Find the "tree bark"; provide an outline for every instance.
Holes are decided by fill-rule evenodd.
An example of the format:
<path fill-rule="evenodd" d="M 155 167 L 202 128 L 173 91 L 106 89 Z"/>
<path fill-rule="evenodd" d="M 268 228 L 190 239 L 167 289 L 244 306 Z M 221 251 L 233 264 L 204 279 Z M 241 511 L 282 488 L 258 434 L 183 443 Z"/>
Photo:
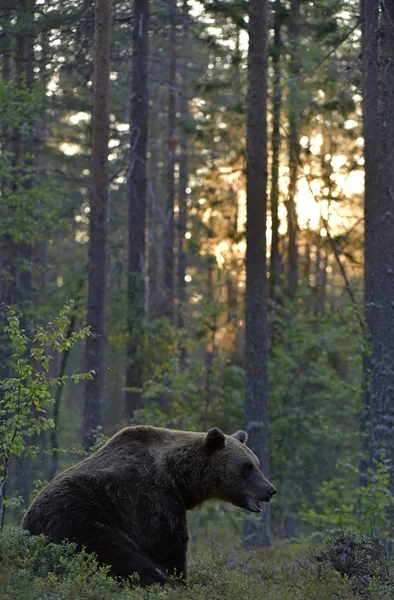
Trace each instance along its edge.
<path fill-rule="evenodd" d="M 177 226 L 178 232 L 177 273 L 177 325 L 179 329 L 183 329 L 185 322 L 185 310 L 187 301 L 186 286 L 185 280 L 187 263 L 185 247 L 185 236 L 187 228 L 187 197 L 188 175 L 189 162 L 188 151 L 188 141 L 187 134 L 185 130 L 189 116 L 188 81 L 188 69 L 186 64 L 182 69 L 182 80 L 180 102 L 180 107 L 181 124 L 182 130 L 180 135 L 179 174 L 179 189 L 178 193 L 179 209 Z M 183 16 L 184 20 L 182 42 L 183 48 L 187 49 L 189 40 L 188 21 L 188 9 L 187 0 L 183 1 Z M 185 349 L 181 347 L 181 354 L 185 359 Z"/>
<path fill-rule="evenodd" d="M 177 60 L 176 59 L 176 0 L 170 0 L 169 4 L 170 18 L 170 56 L 168 86 L 168 127 L 167 150 L 167 175 L 168 179 L 167 198 L 165 217 L 164 242 L 164 278 L 165 296 L 164 301 L 163 314 L 169 318 L 171 323 L 174 321 L 174 216 L 175 194 L 175 173 L 176 151 L 175 124 L 176 126 L 176 99 L 175 95 Z"/>
<path fill-rule="evenodd" d="M 185 236 L 187 228 L 187 194 L 186 190 L 188 182 L 188 146 L 186 134 L 182 133 L 180 143 L 179 174 L 179 198 L 178 229 L 177 275 L 177 325 L 180 330 L 184 327 L 185 319 L 185 311 L 187 299 L 185 277 L 186 273 L 187 261 L 185 247 Z M 181 110 L 182 117 L 186 117 L 188 109 L 183 106 Z M 185 99 L 185 105 L 189 102 L 184 89 Z M 184 104 L 183 98 L 180 104 Z"/>
<path fill-rule="evenodd" d="M 259 458 L 263 472 L 268 475 L 269 468 L 268 447 L 268 398 L 267 375 L 268 341 L 267 312 L 266 247 L 267 126 L 266 121 L 267 78 L 268 59 L 267 54 L 268 32 L 268 0 L 251 0 L 248 4 L 249 30 L 247 113 L 247 214 L 246 237 L 247 242 L 246 259 L 246 341 L 246 392 L 245 415 L 246 424 L 250 437 L 249 445 Z M 244 522 L 244 531 L 246 546 L 268 545 L 270 541 L 270 522 L 268 505 L 266 505 L 261 520 Z"/>
<path fill-rule="evenodd" d="M 17 300 L 17 247 L 11 235 L 5 234 L 0 237 L 0 379 L 6 378 L 9 374 L 8 360 L 9 356 L 9 351 L 6 340 L 3 336 L 3 331 L 5 323 L 5 317 L 4 312 L 6 307 L 16 304 Z M 3 33 L 2 46 L 2 53 L 3 57 L 2 68 L 2 80 L 5 84 L 10 85 L 11 79 L 11 35 L 6 29 Z M 1 130 L 1 150 L 3 155 L 10 153 L 12 149 L 12 135 L 10 127 L 6 124 L 3 124 Z M 0 182 L 2 196 L 7 196 L 12 183 L 7 175 L 2 175 Z M 11 18 L 11 12 L 5 14 L 5 23 L 9 23 Z"/>
<path fill-rule="evenodd" d="M 54 401 L 53 414 L 53 421 L 54 425 L 50 433 L 50 453 L 48 459 L 47 480 L 50 481 L 54 478 L 58 470 L 59 458 L 59 418 L 61 401 L 63 389 L 63 385 L 59 384 L 56 390 Z M 61 355 L 60 367 L 58 375 L 59 379 L 65 377 L 67 364 L 70 352 L 70 348 L 66 348 Z M 76 312 L 74 312 L 67 327 L 66 335 L 66 339 L 70 339 L 75 328 L 76 320 Z"/>
<path fill-rule="evenodd" d="M 147 231 L 147 269 L 148 283 L 146 291 L 147 295 L 146 305 L 148 314 L 150 319 L 154 320 L 160 317 L 162 309 L 162 288 L 160 275 L 163 271 L 162 264 L 162 241 L 161 236 L 162 220 L 160 217 L 160 191 L 163 187 L 160 175 L 161 173 L 159 165 L 162 159 L 161 144 L 157 142 L 151 144 L 151 150 L 150 159 L 147 166 L 147 178 L 149 182 L 146 199 L 147 205 L 146 209 L 148 222 L 146 227 Z M 149 137 L 152 140 L 160 139 L 161 133 L 160 122 L 150 114 Z M 161 106 L 161 96 L 158 90 L 153 90 L 151 101 L 153 106 Z"/>
<path fill-rule="evenodd" d="M 149 4 L 148 0 L 134 0 L 133 54 L 132 61 L 131 129 L 130 140 L 129 203 L 128 296 L 128 330 L 125 403 L 126 418 L 131 421 L 136 410 L 142 407 L 143 355 L 142 351 L 145 309 L 145 232 L 146 216 L 148 113 L 148 46 Z"/>
<path fill-rule="evenodd" d="M 279 216 L 278 212 L 279 202 L 279 157 L 281 137 L 280 134 L 280 119 L 282 98 L 281 89 L 281 26 L 282 20 L 280 0 L 276 0 L 275 5 L 274 32 L 274 37 L 272 51 L 273 81 L 273 118 L 272 141 L 271 191 L 270 196 L 272 227 L 271 252 L 270 261 L 270 297 L 272 301 L 275 297 L 279 283 L 281 267 L 281 259 L 279 251 Z"/>
<path fill-rule="evenodd" d="M 16 35 L 15 54 L 15 68 L 17 81 L 30 88 L 33 84 L 34 74 L 34 53 L 33 49 L 34 39 L 33 29 L 34 25 L 35 0 L 24 0 L 21 4 L 17 13 L 18 31 Z M 32 272 L 32 245 L 30 241 L 25 241 L 17 243 L 17 289 L 18 301 L 21 308 L 25 308 L 31 300 L 33 295 Z M 33 123 L 29 122 L 30 128 L 28 136 L 23 136 L 22 131 L 18 130 L 14 131 L 14 156 L 15 164 L 23 178 L 23 185 L 19 181 L 14 184 L 15 188 L 20 186 L 27 190 L 31 189 L 33 184 L 31 176 L 26 177 L 25 173 L 31 172 L 32 160 L 29 155 L 33 153 L 32 138 Z M 22 323 L 22 327 L 26 327 L 26 323 Z"/>
<path fill-rule="evenodd" d="M 217 323 L 217 314 L 212 310 L 212 321 L 210 321 L 209 330 L 209 335 L 205 349 L 205 391 L 204 389 L 205 402 L 203 420 L 203 430 L 208 430 L 209 413 L 213 400 L 214 395 L 213 384 L 213 369 L 216 356 L 216 337 L 218 324 Z M 214 294 L 214 270 L 215 258 L 210 255 L 207 255 L 206 260 L 207 266 L 206 270 L 207 274 L 207 288 L 206 292 L 207 300 L 210 306 L 214 306 L 215 301 Z"/>
<path fill-rule="evenodd" d="M 394 145 L 394 0 L 387 0 L 383 3 L 373 0 L 363 0 L 361 5 L 362 17 L 364 80 L 363 84 L 364 104 L 365 174 L 365 287 L 364 298 L 369 347 L 364 360 L 364 408 L 361 420 L 361 428 L 364 435 L 362 443 L 361 483 L 368 483 L 368 468 L 374 473 L 380 464 L 390 465 L 390 491 L 394 492 L 393 464 L 394 460 L 394 328 L 393 309 L 394 287 Z"/>
<path fill-rule="evenodd" d="M 327 244 L 323 241 L 317 248 L 316 252 L 315 269 L 314 307 L 314 312 L 322 314 L 325 312 L 326 299 L 327 283 L 328 252 Z"/>
<path fill-rule="evenodd" d="M 375 203 L 374 199 L 378 183 L 378 148 L 377 144 L 378 136 L 378 36 L 379 14 L 379 0 L 361 0 L 362 40 L 363 70 L 363 122 L 364 144 L 365 174 L 365 199 L 364 210 L 365 226 L 364 249 L 364 299 L 365 315 L 368 323 L 368 313 L 373 305 L 375 296 L 374 284 L 376 235 L 375 228 L 370 225 L 374 222 Z M 360 423 L 361 434 L 360 483 L 363 487 L 368 484 L 368 470 L 371 465 L 371 424 L 370 417 L 371 403 L 370 388 L 371 356 L 367 349 L 363 357 L 363 405 Z"/>
<path fill-rule="evenodd" d="M 23 0 L 17 10 L 17 21 L 18 29 L 15 42 L 15 65 L 16 85 L 23 85 L 30 89 L 34 81 L 34 34 L 35 0 Z M 21 327 L 28 333 L 30 325 L 27 315 L 27 309 L 32 303 L 34 291 L 32 272 L 32 240 L 15 242 L 16 258 L 16 300 L 19 309 L 22 309 Z M 13 185 L 15 191 L 22 188 L 29 193 L 33 186 L 32 168 L 33 164 L 32 156 L 34 151 L 33 138 L 34 123 L 32 119 L 28 119 L 27 134 L 18 128 L 14 132 L 14 158 L 17 175 Z M 34 479 L 34 473 L 30 466 L 31 459 L 25 452 L 15 460 L 15 488 L 22 497 L 26 506 L 29 499 L 30 484 Z M 37 444 L 39 439 L 34 436 L 30 443 Z M 29 218 L 33 218 L 30 213 L 28 208 Z"/>
<path fill-rule="evenodd" d="M 298 279 L 298 249 L 297 242 L 298 222 L 295 198 L 297 190 L 297 182 L 299 158 L 298 123 L 299 106 L 297 89 L 300 66 L 297 54 L 298 48 L 299 12 L 299 8 L 300 0 L 292 0 L 288 24 L 289 39 L 291 56 L 289 66 L 289 177 L 288 197 L 286 205 L 287 209 L 288 235 L 288 252 L 287 285 L 289 298 L 293 299 L 297 293 Z"/>
<path fill-rule="evenodd" d="M 238 295 L 239 285 L 238 274 L 233 267 L 231 258 L 226 269 L 225 282 L 227 293 L 227 333 L 233 341 L 233 352 L 235 348 L 237 336 L 239 300 Z M 243 91 L 242 88 L 242 79 L 241 75 L 242 63 L 242 57 L 240 45 L 240 29 L 237 25 L 236 30 L 234 60 L 234 74 L 232 78 L 232 91 L 235 103 L 235 106 L 239 106 L 241 101 Z M 238 232 L 239 202 L 237 190 L 232 188 L 232 208 L 233 214 L 230 221 L 229 235 L 236 239 Z"/>
<path fill-rule="evenodd" d="M 109 91 L 111 16 L 111 0 L 96 0 L 95 5 L 94 67 L 93 82 L 92 133 L 90 207 L 88 296 L 87 317 L 87 324 L 90 328 L 91 334 L 86 340 L 85 353 L 85 369 L 93 373 L 92 379 L 86 381 L 85 388 L 83 424 L 83 442 L 85 449 L 89 449 L 94 441 L 94 430 L 101 425 L 104 384 L 105 317 L 107 244 L 108 196 Z"/>

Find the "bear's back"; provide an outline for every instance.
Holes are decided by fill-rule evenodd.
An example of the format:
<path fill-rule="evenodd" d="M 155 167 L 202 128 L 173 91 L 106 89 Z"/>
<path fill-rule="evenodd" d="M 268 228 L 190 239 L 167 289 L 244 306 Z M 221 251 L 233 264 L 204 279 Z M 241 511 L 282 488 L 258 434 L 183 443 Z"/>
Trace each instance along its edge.
<path fill-rule="evenodd" d="M 33 502 L 23 518 L 22 527 L 34 534 L 43 533 L 56 542 L 64 540 L 63 532 L 77 530 L 90 520 L 99 521 L 109 526 L 128 528 L 128 523 L 134 521 L 136 512 L 144 501 L 142 497 L 146 496 L 150 489 L 157 487 L 157 468 L 153 456 L 137 438 L 126 443 L 116 440 L 116 444 L 106 444 L 98 451 L 91 456 L 61 473 L 49 483 Z"/>

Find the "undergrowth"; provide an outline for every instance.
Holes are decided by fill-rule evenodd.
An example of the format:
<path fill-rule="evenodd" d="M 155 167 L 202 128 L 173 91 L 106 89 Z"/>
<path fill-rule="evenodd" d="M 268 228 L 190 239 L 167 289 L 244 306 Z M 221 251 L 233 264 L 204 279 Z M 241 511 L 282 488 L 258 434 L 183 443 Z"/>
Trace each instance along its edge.
<path fill-rule="evenodd" d="M 175 589 L 155 587 L 142 589 L 137 586 L 121 585 L 109 576 L 106 569 L 98 566 L 94 557 L 83 552 L 78 554 L 72 544 L 53 545 L 42 536 L 33 537 L 17 528 L 8 528 L 0 537 L 0 600 L 244 600 L 384 600 L 394 599 L 394 581 L 384 547 L 380 543 L 350 531 L 340 530 L 328 532 L 322 544 L 312 548 L 296 558 L 277 559 L 273 551 L 265 561 L 259 555 L 244 552 L 224 553 L 216 543 L 208 550 L 190 558 L 188 587 Z"/>

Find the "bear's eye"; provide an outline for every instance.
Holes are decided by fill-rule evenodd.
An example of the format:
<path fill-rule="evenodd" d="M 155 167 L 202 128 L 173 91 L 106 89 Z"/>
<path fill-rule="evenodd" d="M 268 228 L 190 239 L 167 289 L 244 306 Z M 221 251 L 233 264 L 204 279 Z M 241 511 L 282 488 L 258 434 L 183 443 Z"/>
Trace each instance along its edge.
<path fill-rule="evenodd" d="M 245 477 L 249 476 L 253 471 L 254 467 L 253 463 L 245 463 L 242 467 L 242 472 Z"/>

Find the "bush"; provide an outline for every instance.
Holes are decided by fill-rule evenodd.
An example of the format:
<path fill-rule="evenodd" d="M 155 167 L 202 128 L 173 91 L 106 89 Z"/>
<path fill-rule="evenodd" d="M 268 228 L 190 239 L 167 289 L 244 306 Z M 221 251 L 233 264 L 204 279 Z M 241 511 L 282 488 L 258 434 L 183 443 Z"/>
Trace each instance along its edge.
<path fill-rule="evenodd" d="M 94 556 L 85 552 L 76 552 L 74 544 L 64 543 L 58 545 L 51 543 L 43 536 L 32 536 L 18 528 L 6 528 L 0 537 L 0 587 L 2 600 L 160 600 L 166 597 L 166 593 L 159 588 L 146 591 L 137 588 L 131 592 L 130 586 L 121 586 L 112 578 L 108 576 L 107 569 L 98 565 Z"/>
<path fill-rule="evenodd" d="M 391 590 L 392 594 L 386 597 L 394 597 L 394 583 L 390 575 L 390 566 L 387 558 L 385 543 L 381 540 L 371 538 L 347 528 L 342 528 L 328 532 L 322 549 L 317 552 L 315 556 L 317 562 L 324 566 L 335 570 L 350 581 L 354 590 L 364 597 L 377 598 L 378 596 L 372 594 L 371 589 L 382 589 Z"/>
<path fill-rule="evenodd" d="M 337 531 L 329 533 L 322 547 L 295 559 L 281 556 L 275 549 L 261 550 L 265 557 L 241 551 L 226 553 L 216 544 L 212 544 L 209 550 L 192 557 L 190 561 L 188 587 L 175 589 L 155 586 L 143 589 L 119 583 L 109 576 L 106 568 L 100 567 L 94 557 L 84 552 L 76 553 L 74 545 L 67 543 L 56 545 L 51 543 L 43 536 L 33 537 L 17 528 L 6 528 L 0 538 L 0 600 L 317 600 L 359 600 L 366 598 L 373 600 L 388 600 L 394 598 L 394 586 L 380 544 L 351 532 Z"/>

